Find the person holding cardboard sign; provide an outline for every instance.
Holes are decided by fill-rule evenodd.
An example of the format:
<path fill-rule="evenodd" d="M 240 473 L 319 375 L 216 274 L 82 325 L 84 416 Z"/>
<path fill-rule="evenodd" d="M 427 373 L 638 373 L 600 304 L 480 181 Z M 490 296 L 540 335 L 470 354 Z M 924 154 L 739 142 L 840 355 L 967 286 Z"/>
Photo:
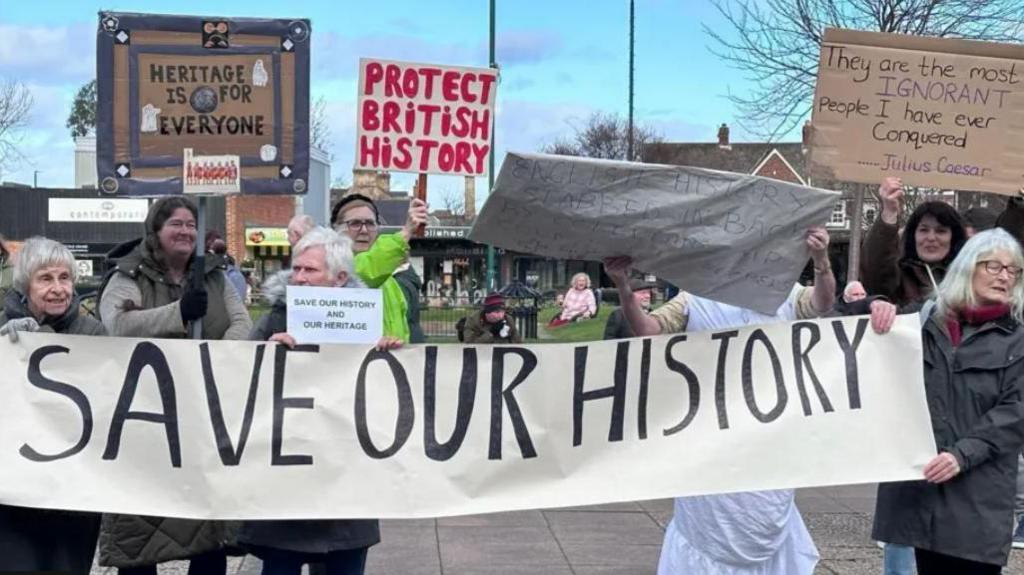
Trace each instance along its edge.
<path fill-rule="evenodd" d="M 820 557 L 796 506 L 794 489 L 675 498 L 675 514 L 666 531 L 658 568 L 658 575 L 681 575 L 693 573 L 714 573 L 724 575 L 811 575 Z M 605 270 L 619 291 L 623 313 L 636 336 L 651 336 L 666 333 L 719 329 L 819 317 L 831 310 L 834 304 L 836 284 L 828 258 L 829 235 L 823 227 L 813 227 L 808 232 L 806 241 L 815 271 L 815 287 L 794 286 L 789 297 L 773 316 L 680 292 L 675 298 L 650 314 L 645 312 L 634 297 L 628 280 L 633 262 L 629 257 L 605 258 Z"/>
<path fill-rule="evenodd" d="M 409 241 L 421 225 L 425 225 L 427 220 L 427 204 L 419 199 L 411 199 L 407 215 L 407 220 L 401 232 L 378 237 L 380 220 L 377 206 L 371 198 L 360 194 L 348 194 L 333 207 L 331 222 L 336 231 L 346 234 L 352 239 L 356 274 L 369 288 L 381 288 L 384 302 L 384 333 L 406 342 L 411 339 L 407 316 L 408 305 L 401 287 L 393 275 L 404 262 L 409 252 Z"/>
<path fill-rule="evenodd" d="M 1018 242 L 1004 230 L 996 229 L 978 233 L 962 247 L 932 299 L 921 310 L 926 395 L 938 454 L 924 466 L 922 480 L 879 484 L 872 537 L 914 548 L 919 575 L 954 573 L 958 575 L 1000 573 L 1008 558 L 1011 546 L 1018 455 L 1024 445 L 1024 404 L 1019 383 L 1024 376 L 1024 327 L 1024 255 Z M 872 303 L 872 323 L 878 333 L 887 332 L 897 306 L 880 301 Z"/>
<path fill-rule="evenodd" d="M 202 269 L 195 269 L 199 260 L 194 258 L 198 209 L 190 199 L 179 196 L 169 196 L 156 201 L 151 207 L 145 223 L 146 237 L 118 246 L 113 253 L 123 253 L 101 290 L 99 309 L 104 326 L 111 335 L 122 337 L 162 338 L 185 338 L 193 321 L 202 320 L 202 339 L 245 339 L 252 326 L 251 319 L 238 294 L 225 275 L 225 260 L 215 254 L 207 254 Z M 100 561 L 101 565 L 118 567 L 123 575 L 156 575 L 158 563 L 188 558 L 190 573 L 223 573 L 226 568 L 225 542 L 233 537 L 232 524 L 220 521 L 202 521 L 105 513 L 101 530 Z"/>
<path fill-rule="evenodd" d="M 897 225 L 904 196 L 902 179 L 888 176 L 881 184 L 878 192 L 882 208 L 879 216 L 865 237 L 861 273 L 864 286 L 869 294 L 885 296 L 898 305 L 905 305 L 924 300 L 943 279 L 947 267 L 953 260 L 966 239 L 966 233 L 962 220 L 954 208 L 942 201 L 930 201 L 920 204 L 909 217 L 902 233 L 902 248 L 900 244 L 900 233 Z"/>
<path fill-rule="evenodd" d="M 243 524 L 238 536 L 239 543 L 263 560 L 263 575 L 299 575 L 304 564 L 324 564 L 327 575 L 358 575 L 363 573 L 368 549 L 380 541 L 379 524 L 375 519 L 353 520 L 286 520 L 248 521 Z M 348 237 L 323 227 L 316 227 L 306 233 L 295 245 L 291 270 L 278 273 L 265 283 L 263 292 L 272 305 L 271 311 L 262 318 L 253 330 L 250 339 L 275 342 L 294 348 L 296 341 L 287 332 L 286 285 L 347 288 L 364 287 L 353 272 L 352 242 Z M 395 349 L 403 344 L 398 338 L 385 336 L 377 345 L 378 350 Z"/>

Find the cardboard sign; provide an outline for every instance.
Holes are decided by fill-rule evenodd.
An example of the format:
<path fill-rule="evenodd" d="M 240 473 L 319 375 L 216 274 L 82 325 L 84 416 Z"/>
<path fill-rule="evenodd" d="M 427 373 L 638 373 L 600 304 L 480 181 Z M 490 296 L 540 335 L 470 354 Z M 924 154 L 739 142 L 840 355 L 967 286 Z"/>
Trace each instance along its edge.
<path fill-rule="evenodd" d="M 1024 46 L 827 29 L 822 43 L 813 111 L 812 176 L 842 181 L 878 183 L 887 176 L 900 176 L 908 185 L 1017 195 L 1024 182 Z"/>
<path fill-rule="evenodd" d="M 381 289 L 333 288 L 288 285 L 287 290 L 287 317 L 288 333 L 299 343 L 375 343 L 383 336 L 383 307 Z"/>
<path fill-rule="evenodd" d="M 771 315 L 783 303 L 810 257 L 804 240 L 809 227 L 825 222 L 840 194 L 756 176 L 695 168 L 609 161 L 549 155 L 508 153 L 492 190 L 470 234 L 471 240 L 525 253 L 565 259 L 599 260 L 610 256 L 631 255 L 638 270 L 652 273 L 690 292 Z"/>
<path fill-rule="evenodd" d="M 191 147 L 197 156 L 237 156 L 236 178 L 242 193 L 296 194 L 306 192 L 309 166 L 309 65 L 310 29 L 308 20 L 225 19 L 213 20 L 196 17 L 101 12 L 97 40 L 97 164 L 100 189 L 109 194 L 155 196 L 196 191 L 183 160 L 183 151 Z"/>
<path fill-rule="evenodd" d="M 491 150 L 493 118 L 498 75 L 495 69 L 454 67 L 370 59 L 360 59 L 360 71 L 357 116 L 356 169 L 367 169 L 470 176 L 487 176 L 489 154 Z"/>
<path fill-rule="evenodd" d="M 183 171 L 184 193 L 189 194 L 201 194 L 222 195 L 240 192 L 240 162 L 239 157 L 234 155 L 200 156 L 194 155 L 191 147 L 184 150 Z"/>
<path fill-rule="evenodd" d="M 867 318 L 847 318 L 590 343 L 477 346 L 411 346 L 390 353 L 354 345 L 286 346 L 257 342 L 109 338 L 25 333 L 16 345 L 0 337 L 0 365 L 4 366 L 4 400 L 0 404 L 0 499 L 10 505 L 181 517 L 235 519 L 430 517 L 650 499 L 686 495 L 918 479 L 936 451 L 924 392 L 919 318 L 901 315 L 892 333 L 880 337 L 869 328 Z"/>

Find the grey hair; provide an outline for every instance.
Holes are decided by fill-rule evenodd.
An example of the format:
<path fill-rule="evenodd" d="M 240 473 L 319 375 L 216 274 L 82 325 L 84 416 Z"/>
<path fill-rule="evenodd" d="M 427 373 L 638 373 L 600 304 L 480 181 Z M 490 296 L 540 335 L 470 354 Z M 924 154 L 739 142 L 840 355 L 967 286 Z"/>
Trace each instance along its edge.
<path fill-rule="evenodd" d="M 350 278 L 354 276 L 353 266 L 354 258 L 351 239 L 345 234 L 321 226 L 317 226 L 308 231 L 294 247 L 293 258 L 313 247 L 322 247 L 325 252 L 325 261 L 330 277 L 335 278 L 344 270 Z"/>
<path fill-rule="evenodd" d="M 35 236 L 25 241 L 15 260 L 13 275 L 13 288 L 26 295 L 33 273 L 45 266 L 62 265 L 68 268 L 73 284 L 77 279 L 77 265 L 74 257 L 68 248 L 59 242 L 40 236 Z"/>
<path fill-rule="evenodd" d="M 859 281 L 855 280 L 847 283 L 845 287 L 843 292 L 843 296 L 849 296 L 850 292 L 855 285 L 859 285 L 863 290 L 863 284 Z"/>
<path fill-rule="evenodd" d="M 580 277 L 586 278 L 586 288 L 591 288 L 591 279 L 589 275 L 584 272 L 578 272 L 572 276 L 570 284 L 571 289 L 575 287 L 576 280 Z"/>
<path fill-rule="evenodd" d="M 301 214 L 293 217 L 289 222 L 287 228 L 298 228 L 304 233 L 308 232 L 316 226 L 316 223 L 313 217 L 307 214 Z"/>
<path fill-rule="evenodd" d="M 961 310 L 978 303 L 973 290 L 973 277 L 979 262 L 997 252 L 1004 252 L 1010 255 L 1015 265 L 1024 269 L 1024 257 L 1020 245 L 1014 237 L 1001 228 L 996 228 L 977 233 L 965 243 L 951 264 L 944 278 L 938 287 L 936 310 L 943 317 L 951 317 Z M 1024 322 L 1024 279 L 1017 278 L 1010 292 L 1011 315 L 1019 324 Z"/>

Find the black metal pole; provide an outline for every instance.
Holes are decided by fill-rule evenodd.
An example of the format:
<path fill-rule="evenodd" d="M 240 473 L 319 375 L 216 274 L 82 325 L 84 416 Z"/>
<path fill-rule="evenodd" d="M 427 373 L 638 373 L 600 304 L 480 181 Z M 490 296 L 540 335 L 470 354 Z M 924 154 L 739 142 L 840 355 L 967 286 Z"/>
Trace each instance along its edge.
<path fill-rule="evenodd" d="M 627 161 L 634 161 L 634 15 L 634 0 L 630 0 L 629 31 L 629 80 L 627 133 Z"/>

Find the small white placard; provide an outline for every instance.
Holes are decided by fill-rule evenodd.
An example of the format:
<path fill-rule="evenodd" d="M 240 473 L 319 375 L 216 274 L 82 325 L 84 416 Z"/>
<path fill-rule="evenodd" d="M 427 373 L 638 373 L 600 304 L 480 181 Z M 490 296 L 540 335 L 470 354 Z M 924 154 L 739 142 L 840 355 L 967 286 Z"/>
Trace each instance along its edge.
<path fill-rule="evenodd" d="M 240 192 L 240 157 L 236 155 L 193 155 L 193 148 L 185 148 L 183 154 L 182 176 L 183 182 L 183 193 L 188 194 L 200 194 L 213 195 L 232 194 Z"/>
<path fill-rule="evenodd" d="M 337 288 L 301 286 L 287 286 L 287 330 L 297 343 L 377 343 L 383 334 L 382 296 L 380 289 Z"/>

